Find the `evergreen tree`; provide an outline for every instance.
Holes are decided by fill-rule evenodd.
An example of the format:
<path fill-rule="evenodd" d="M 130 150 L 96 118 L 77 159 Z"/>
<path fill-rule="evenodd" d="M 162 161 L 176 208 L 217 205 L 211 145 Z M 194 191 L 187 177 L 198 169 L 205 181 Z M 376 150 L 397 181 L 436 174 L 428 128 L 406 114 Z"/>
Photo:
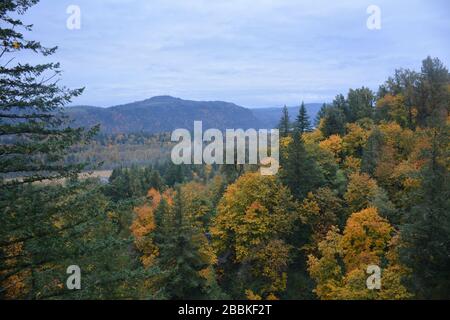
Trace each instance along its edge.
<path fill-rule="evenodd" d="M 161 272 L 156 282 L 159 291 L 156 296 L 168 299 L 200 299 L 211 298 L 209 295 L 212 291 L 216 293 L 219 291 L 215 286 L 215 278 L 209 282 L 207 278 L 201 272 L 212 268 L 210 257 L 202 253 L 202 246 L 207 245 L 205 237 L 194 223 L 188 219 L 184 213 L 184 206 L 182 194 L 180 189 L 177 189 L 174 202 L 170 213 L 163 201 L 157 211 L 156 220 L 162 224 L 160 233 L 156 238 L 159 243 L 159 256 L 157 260 L 157 267 Z"/>
<path fill-rule="evenodd" d="M 73 181 L 66 186 L 40 186 L 26 185 L 8 189 L 0 195 L 0 298 L 12 299 L 108 299 L 139 298 L 138 286 L 143 279 L 151 274 L 136 266 L 133 255 L 129 252 L 129 236 L 124 230 L 124 215 L 130 209 L 112 205 L 101 192 L 101 188 L 94 183 Z M 80 266 L 82 290 L 69 290 L 66 285 L 67 276 L 66 269 L 72 265 Z"/>
<path fill-rule="evenodd" d="M 408 222 L 401 227 L 401 232 L 403 243 L 400 257 L 407 267 L 412 268 L 412 275 L 409 282 L 409 286 L 419 299 L 450 299 L 450 185 L 448 169 L 449 163 L 448 134 L 449 130 L 448 126 L 443 129 L 433 129 L 432 145 L 427 154 L 428 161 L 420 174 L 422 182 L 419 190 L 414 198 L 415 204 L 406 218 Z"/>
<path fill-rule="evenodd" d="M 184 173 L 183 166 L 181 165 L 176 165 L 171 162 L 170 162 L 164 176 L 164 179 L 166 183 L 169 187 L 172 187 L 179 183 L 183 182 L 184 178 Z"/>
<path fill-rule="evenodd" d="M 325 137 L 328 137 L 334 134 L 337 134 L 343 136 L 345 133 L 346 118 L 344 112 L 339 108 L 335 107 L 331 107 L 326 109 L 323 124 L 321 130 Z"/>
<path fill-rule="evenodd" d="M 311 124 L 309 118 L 304 102 L 302 102 L 299 110 L 299 114 L 297 117 L 297 122 L 296 124 L 298 132 L 300 132 L 302 134 L 311 130 Z"/>
<path fill-rule="evenodd" d="M 3 48 L 0 52 L 0 177 L 6 174 L 19 174 L 24 177 L 21 181 L 15 180 L 7 184 L 17 184 L 48 179 L 74 176 L 84 168 L 86 164 L 76 164 L 64 165 L 64 159 L 71 146 L 90 140 L 97 131 L 97 127 L 87 131 L 82 128 L 72 128 L 68 126 L 68 121 L 63 112 L 62 107 L 81 94 L 83 89 L 70 90 L 64 87 L 58 87 L 59 76 L 61 72 L 59 63 L 47 63 L 35 65 L 19 62 L 13 64 L 17 55 L 22 54 L 29 51 L 47 56 L 54 54 L 57 48 L 46 48 L 37 41 L 28 40 L 24 37 L 23 32 L 30 32 L 32 26 L 25 25 L 19 18 L 32 6 L 36 4 L 38 0 L 25 0 L 21 1 L 3 0 L 0 6 L 0 38 Z"/>
<path fill-rule="evenodd" d="M 326 110 L 330 107 L 325 103 L 323 103 L 319 111 L 316 116 L 315 121 L 315 126 L 318 127 L 320 123 L 321 119 L 323 119 L 325 117 L 326 113 Z"/>
<path fill-rule="evenodd" d="M 440 123 L 444 123 L 450 111 L 450 93 L 448 89 L 450 82 L 450 75 L 448 70 L 438 58 L 427 57 L 422 63 L 420 79 L 418 86 L 417 119 L 418 126 L 432 125 L 433 119 L 439 119 Z"/>
<path fill-rule="evenodd" d="M 306 151 L 301 135 L 298 131 L 294 131 L 293 140 L 289 145 L 287 149 L 287 158 L 282 159 L 281 167 L 281 178 L 284 184 L 288 186 L 293 196 L 297 199 L 303 199 L 307 194 L 309 192 L 321 186 L 325 181 L 322 173 L 316 162 Z"/>
<path fill-rule="evenodd" d="M 338 94 L 335 98 L 332 103 L 332 107 L 333 107 L 341 111 L 344 116 L 344 121 L 347 122 L 351 119 L 351 110 L 350 110 L 348 101 L 346 99 L 343 94 Z"/>
<path fill-rule="evenodd" d="M 291 126 L 290 121 L 288 110 L 286 106 L 286 104 L 283 108 L 282 112 L 282 116 L 279 123 L 278 127 L 280 134 L 281 137 L 287 137 L 289 134 Z"/>
<path fill-rule="evenodd" d="M 158 171 L 153 171 L 150 177 L 149 186 L 151 188 L 153 188 L 159 191 L 162 191 L 164 187 L 164 185 L 160 175 Z"/>

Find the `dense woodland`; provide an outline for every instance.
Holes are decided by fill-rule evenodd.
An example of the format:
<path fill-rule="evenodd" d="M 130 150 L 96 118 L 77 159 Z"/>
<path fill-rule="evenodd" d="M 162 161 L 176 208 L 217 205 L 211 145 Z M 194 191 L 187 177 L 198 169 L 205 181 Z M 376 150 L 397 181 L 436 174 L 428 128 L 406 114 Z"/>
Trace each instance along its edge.
<path fill-rule="evenodd" d="M 11 16 L 12 12 L 23 14 L 35 1 L 5 0 L 0 6 L 2 50 L 0 68 L 0 173 L 24 175 L 22 180 L 2 180 L 0 190 L 0 299 L 397 299 L 450 299 L 450 221 L 449 144 L 450 74 L 439 59 L 428 57 L 423 61 L 421 70 L 398 69 L 375 93 L 364 87 L 337 95 L 332 103 L 324 104 L 316 120 L 309 119 L 304 105 L 296 116 L 280 109 L 281 167 L 276 176 L 261 176 L 257 167 L 244 165 L 174 165 L 169 161 L 143 166 L 138 163 L 115 168 L 107 184 L 96 179 L 78 180 L 78 173 L 98 160 L 81 163 L 70 155 L 92 141 L 97 131 L 70 127 L 63 115 L 55 112 L 83 91 L 60 88 L 56 82 L 39 80 L 59 71 L 59 65 L 4 65 L 5 56 L 24 49 L 50 56 L 56 48 L 44 48 L 38 42 L 26 40 L 18 30 L 27 27 Z M 82 272 L 82 290 L 68 290 L 66 268 L 71 265 L 79 265 Z M 366 287 L 368 265 L 381 267 L 381 288 L 371 290 Z M 43 185 L 39 180 L 66 178 L 64 185 Z M 96 137 L 104 144 L 117 137 Z"/>

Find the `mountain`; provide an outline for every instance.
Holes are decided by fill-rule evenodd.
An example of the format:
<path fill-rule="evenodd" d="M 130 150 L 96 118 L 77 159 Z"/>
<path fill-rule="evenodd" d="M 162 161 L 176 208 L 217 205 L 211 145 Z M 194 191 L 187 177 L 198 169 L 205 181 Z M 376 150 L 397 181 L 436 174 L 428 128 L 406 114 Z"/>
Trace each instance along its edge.
<path fill-rule="evenodd" d="M 66 112 L 73 121 L 75 126 L 91 127 L 100 123 L 102 133 L 149 133 L 170 132 L 178 128 L 193 129 L 194 120 L 203 120 L 203 130 L 210 128 L 224 129 L 275 128 L 281 115 L 281 108 L 270 108 L 248 109 L 229 102 L 217 101 L 197 101 L 185 100 L 169 96 L 158 96 L 146 100 L 105 108 L 86 106 L 76 106 L 66 108 Z M 292 107 L 291 120 L 298 112 L 298 107 Z"/>

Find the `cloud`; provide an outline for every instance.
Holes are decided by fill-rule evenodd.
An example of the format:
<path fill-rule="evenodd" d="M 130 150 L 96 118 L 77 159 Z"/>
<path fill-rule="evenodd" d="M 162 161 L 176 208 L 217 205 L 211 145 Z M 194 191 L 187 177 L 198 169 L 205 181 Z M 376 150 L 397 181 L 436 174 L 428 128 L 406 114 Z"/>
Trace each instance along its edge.
<path fill-rule="evenodd" d="M 449 12 L 447 1 L 377 1 L 382 13 L 382 30 L 372 32 L 366 28 L 367 8 L 373 1 L 351 1 L 243 0 L 98 0 L 47 1 L 43 0 L 25 16 L 27 22 L 34 23 L 35 29 L 31 36 L 49 45 L 57 44 L 61 49 L 53 58 L 61 62 L 64 69 L 64 83 L 73 87 L 87 86 L 86 93 L 74 103 L 105 106 L 128 102 L 159 94 L 171 94 L 185 98 L 211 100 L 226 100 L 249 106 L 269 106 L 298 103 L 300 99 L 310 102 L 328 101 L 337 93 L 347 91 L 349 87 L 368 86 L 375 90 L 397 67 L 418 68 L 422 59 L 428 55 L 439 56 L 446 64 L 450 62 L 448 36 L 450 27 L 445 12 Z M 67 5 L 78 4 L 82 11 L 82 29 L 74 31 L 67 30 L 65 26 Z M 26 55 L 26 59 L 39 60 Z"/>

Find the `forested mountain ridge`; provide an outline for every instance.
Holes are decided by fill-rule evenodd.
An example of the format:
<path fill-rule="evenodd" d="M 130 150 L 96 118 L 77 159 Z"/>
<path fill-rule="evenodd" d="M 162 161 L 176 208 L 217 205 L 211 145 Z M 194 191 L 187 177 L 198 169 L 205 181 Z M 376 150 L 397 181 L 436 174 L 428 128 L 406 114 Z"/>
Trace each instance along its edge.
<path fill-rule="evenodd" d="M 152 98 L 141 101 L 105 108 L 89 106 L 74 106 L 65 109 L 76 126 L 90 127 L 100 123 L 102 133 L 156 133 L 172 131 L 177 128 L 186 128 L 191 130 L 195 120 L 202 120 L 204 128 L 216 128 L 220 129 L 235 128 L 275 128 L 279 120 L 280 108 L 267 108 L 249 109 L 232 103 L 220 101 L 199 101 L 185 100 L 169 96 L 157 96 Z M 315 116 L 321 104 L 310 104 L 310 116 Z M 299 107 L 291 107 L 290 111 L 294 114 Z"/>

